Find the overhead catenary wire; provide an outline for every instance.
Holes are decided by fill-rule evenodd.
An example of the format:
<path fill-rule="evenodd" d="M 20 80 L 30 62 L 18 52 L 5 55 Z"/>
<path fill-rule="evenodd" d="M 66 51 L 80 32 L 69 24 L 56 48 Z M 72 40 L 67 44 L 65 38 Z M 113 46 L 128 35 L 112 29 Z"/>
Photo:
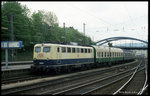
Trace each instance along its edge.
<path fill-rule="evenodd" d="M 96 16 L 92 13 L 86 10 L 84 10 L 78 7 L 73 4 L 72 5 L 72 6 L 81 10 L 91 15 L 92 16 L 96 17 L 102 24 L 101 20 L 102 21 L 104 22 L 102 23 L 109 24 L 109 26 L 108 25 L 104 27 L 99 27 L 102 28 L 106 28 L 107 30 L 107 27 L 113 26 L 115 26 L 113 27 L 117 26 L 121 24 L 125 24 L 126 22 L 119 23 L 115 24 L 111 24 L 111 23 L 105 20 L 103 20 L 103 19 Z M 128 12 L 126 13 L 128 13 L 129 21 L 132 21 L 132 24 L 135 25 L 135 23 L 134 23 L 132 18 Z M 124 31 L 127 30 L 125 26 L 123 25 L 119 27 Z M 142 17 L 145 16 L 145 14 L 139 17 L 140 18 Z M 125 10 L 128 11 L 127 8 L 128 7 L 123 7 L 127 9 Z M 134 20 L 135 22 L 135 19 L 139 19 L 138 18 L 134 18 Z M 129 28 L 129 30 L 132 30 L 132 28 Z M 90 29 L 92 29 L 91 27 Z M 94 27 L 93 29 L 95 29 Z M 128 25 L 128 24 L 127 23 L 127 25 Z M 88 27 L 88 29 L 89 29 L 89 28 Z M 109 28 L 109 29 L 110 29 L 111 28 Z"/>

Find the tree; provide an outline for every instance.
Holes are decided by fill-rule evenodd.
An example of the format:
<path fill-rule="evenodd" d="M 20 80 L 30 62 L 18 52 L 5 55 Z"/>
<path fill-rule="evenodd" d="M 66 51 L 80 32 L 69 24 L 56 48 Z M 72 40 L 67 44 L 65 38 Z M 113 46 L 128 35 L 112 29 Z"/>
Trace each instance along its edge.
<path fill-rule="evenodd" d="M 24 45 L 27 46 L 28 46 L 28 42 L 30 42 L 31 38 L 30 34 L 31 30 L 29 29 L 29 25 L 30 21 L 28 17 L 29 10 L 26 6 L 22 6 L 21 4 L 16 1 L 12 1 L 14 2 L 7 2 L 3 3 L 2 10 L 2 26 L 7 27 L 9 29 L 8 31 L 4 31 L 3 29 L 2 40 L 8 40 L 6 41 L 12 40 L 9 38 L 11 38 L 10 34 L 11 34 L 10 32 L 10 17 L 13 16 L 13 24 L 14 40 L 17 41 L 23 41 Z"/>

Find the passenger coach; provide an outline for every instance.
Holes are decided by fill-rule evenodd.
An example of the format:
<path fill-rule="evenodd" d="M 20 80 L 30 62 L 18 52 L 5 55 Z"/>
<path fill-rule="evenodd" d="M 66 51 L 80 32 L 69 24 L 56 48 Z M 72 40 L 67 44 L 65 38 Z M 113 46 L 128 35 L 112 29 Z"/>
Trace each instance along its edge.
<path fill-rule="evenodd" d="M 112 48 L 108 47 L 98 46 L 92 46 L 94 47 L 95 55 L 95 60 L 96 58 L 95 62 L 100 64 L 101 65 L 107 65 L 112 66 L 108 64 L 110 64 L 110 61 L 112 65 L 112 63 L 116 63 L 116 64 L 121 62 L 122 60 L 123 62 L 123 50 L 119 48 L 114 48 L 110 47 Z"/>

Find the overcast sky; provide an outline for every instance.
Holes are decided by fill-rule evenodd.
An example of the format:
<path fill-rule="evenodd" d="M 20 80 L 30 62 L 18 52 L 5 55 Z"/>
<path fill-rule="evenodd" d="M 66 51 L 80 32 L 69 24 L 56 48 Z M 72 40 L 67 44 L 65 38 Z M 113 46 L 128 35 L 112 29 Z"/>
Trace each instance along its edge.
<path fill-rule="evenodd" d="M 30 10 L 32 12 L 39 10 L 50 11 L 55 13 L 58 18 L 60 28 L 61 27 L 63 27 L 63 22 L 65 22 L 65 26 L 68 27 L 73 26 L 74 28 L 79 30 L 79 32 L 83 33 L 83 23 L 85 23 L 85 34 L 90 37 L 91 37 L 92 40 L 97 41 L 107 38 L 112 37 L 121 36 L 125 36 L 132 37 L 144 40 L 148 40 L 148 2 L 136 2 L 108 2 L 86 2 L 72 2 L 74 1 L 68 2 L 65 1 L 61 2 L 53 2 L 55 1 L 48 2 L 44 1 L 46 2 L 19 2 L 23 5 L 27 5 L 27 6 Z"/>

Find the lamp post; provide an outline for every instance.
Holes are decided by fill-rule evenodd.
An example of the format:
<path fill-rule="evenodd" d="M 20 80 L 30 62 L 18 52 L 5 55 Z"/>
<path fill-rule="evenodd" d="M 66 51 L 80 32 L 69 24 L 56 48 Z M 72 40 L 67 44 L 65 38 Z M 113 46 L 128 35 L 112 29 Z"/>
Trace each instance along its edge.
<path fill-rule="evenodd" d="M 13 26 L 13 16 L 14 16 L 12 12 L 10 15 L 10 27 L 11 37 L 11 41 L 14 41 L 14 37 Z M 14 53 L 14 49 L 12 49 L 12 54 L 11 52 L 12 60 L 13 62 Z"/>
<path fill-rule="evenodd" d="M 86 45 L 85 42 L 85 23 L 83 23 L 83 27 L 84 37 L 84 45 Z"/>
<path fill-rule="evenodd" d="M 65 27 L 65 23 L 63 23 L 64 27 L 64 34 L 65 38 L 64 39 L 64 43 L 66 43 L 66 32 Z"/>

